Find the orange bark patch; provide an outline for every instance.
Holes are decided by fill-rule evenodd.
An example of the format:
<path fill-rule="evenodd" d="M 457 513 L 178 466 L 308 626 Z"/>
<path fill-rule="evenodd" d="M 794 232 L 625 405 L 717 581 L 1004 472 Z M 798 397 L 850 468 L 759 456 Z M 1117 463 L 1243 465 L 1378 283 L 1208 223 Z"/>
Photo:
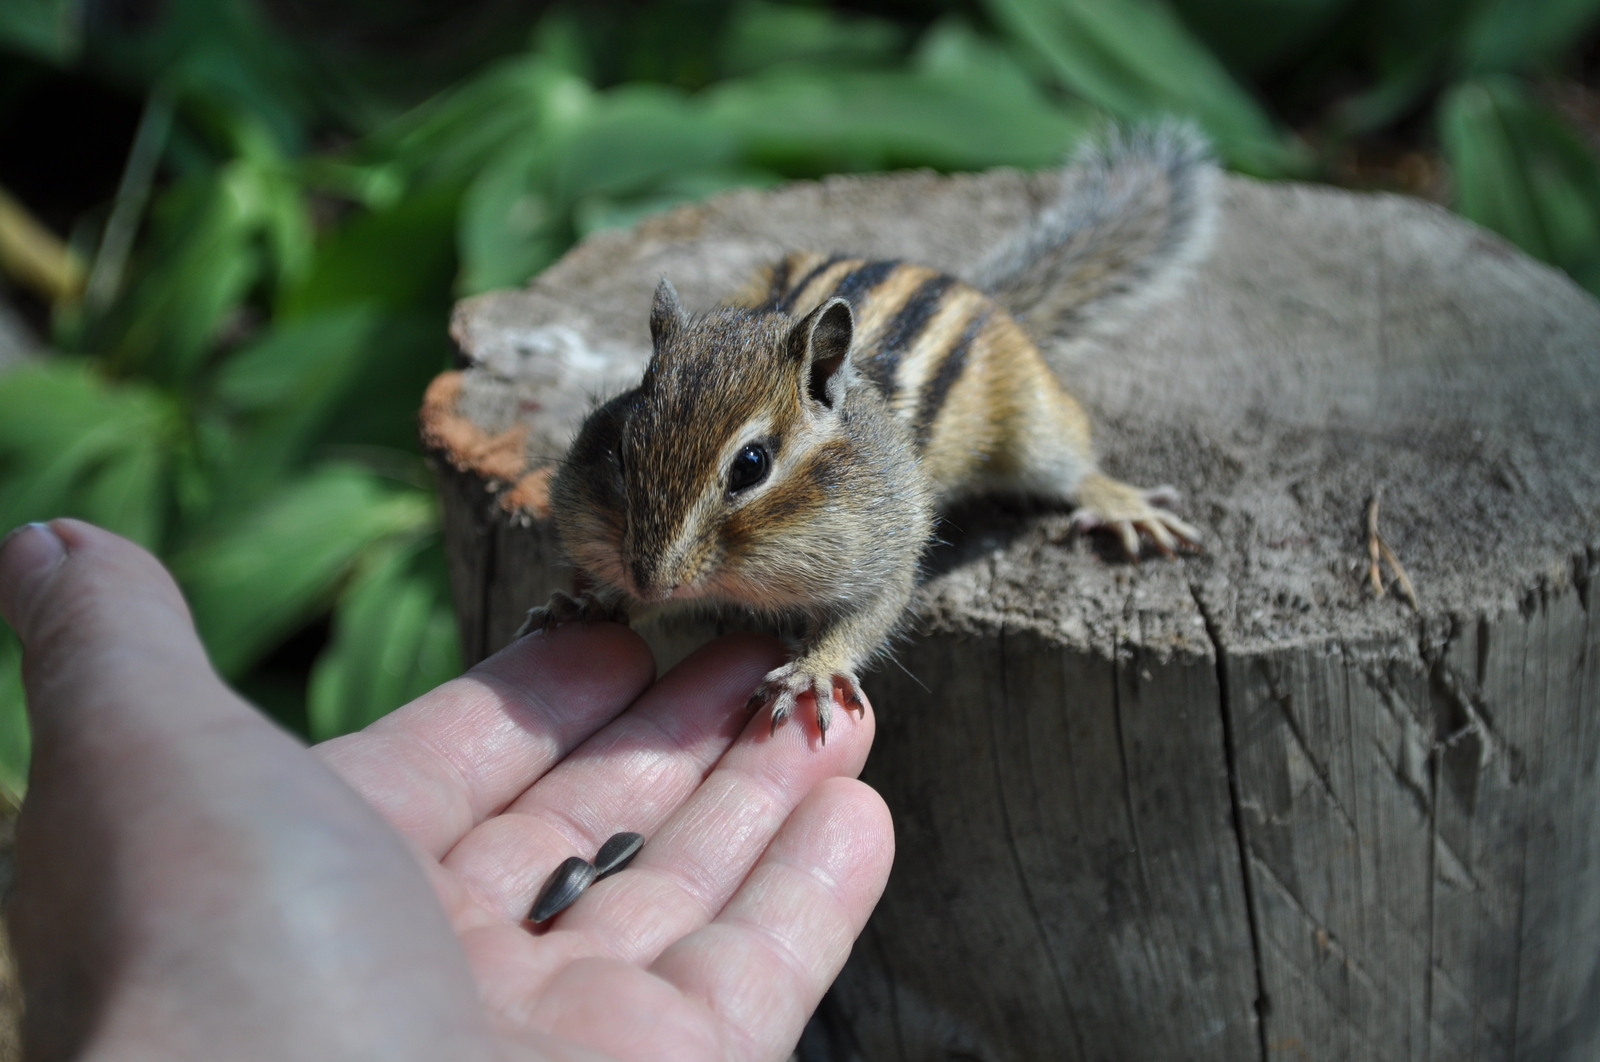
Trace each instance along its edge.
<path fill-rule="evenodd" d="M 527 473 L 526 443 L 527 425 L 518 425 L 498 433 L 488 433 L 455 411 L 464 375 L 457 370 L 439 374 L 428 387 L 419 416 L 421 437 L 425 447 L 440 453 L 459 469 L 473 471 L 487 479 L 517 484 Z"/>
<path fill-rule="evenodd" d="M 548 517 L 550 510 L 550 485 L 556 467 L 547 465 L 527 473 L 518 480 L 511 489 L 500 496 L 500 505 L 509 512 L 526 512 L 539 520 Z"/>

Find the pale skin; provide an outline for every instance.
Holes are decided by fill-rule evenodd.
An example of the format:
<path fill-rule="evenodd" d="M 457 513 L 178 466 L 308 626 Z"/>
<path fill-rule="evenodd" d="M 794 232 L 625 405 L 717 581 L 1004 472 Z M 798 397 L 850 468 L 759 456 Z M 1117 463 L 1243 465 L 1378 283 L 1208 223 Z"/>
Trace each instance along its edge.
<path fill-rule="evenodd" d="M 745 635 L 714 642 L 658 681 L 642 641 L 617 624 L 573 624 L 534 634 L 364 731 L 308 751 L 228 690 L 210 669 L 177 589 L 159 564 L 136 545 L 77 521 L 26 529 L 0 545 L 0 612 L 22 637 L 35 753 L 30 789 L 18 831 L 18 875 L 7 913 L 27 995 L 26 1050 L 35 1062 L 59 1059 L 775 1060 L 785 1058 L 884 888 L 892 855 L 892 825 L 879 797 L 856 779 L 874 734 L 871 711 L 834 729 L 825 748 L 800 727 L 771 731 L 744 711 L 749 690 L 783 658 L 777 642 Z M 591 856 L 608 835 L 626 828 L 650 839 L 630 868 L 596 885 L 542 933 L 521 921 L 546 873 L 569 854 Z"/>

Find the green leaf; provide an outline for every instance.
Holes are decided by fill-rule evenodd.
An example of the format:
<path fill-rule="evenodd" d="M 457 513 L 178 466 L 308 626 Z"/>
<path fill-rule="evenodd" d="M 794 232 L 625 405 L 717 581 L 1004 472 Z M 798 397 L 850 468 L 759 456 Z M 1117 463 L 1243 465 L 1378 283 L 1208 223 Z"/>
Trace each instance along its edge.
<path fill-rule="evenodd" d="M 65 515 L 86 519 L 152 547 L 159 542 L 165 517 L 167 463 L 180 430 L 180 417 L 174 405 L 157 391 L 136 383 L 112 383 L 99 376 L 88 363 L 75 359 L 58 358 L 31 363 L 0 376 L 0 528 Z"/>
<path fill-rule="evenodd" d="M 155 231 L 148 254 L 137 264 L 138 276 L 105 318 L 94 323 L 86 343 L 122 372 L 138 372 L 164 382 L 181 383 L 199 368 L 228 317 L 263 275 L 266 261 L 256 240 L 262 229 L 263 196 L 256 174 L 250 164 L 236 160 L 221 169 L 186 181 L 165 194 L 155 208 Z"/>
<path fill-rule="evenodd" d="M 519 285 L 556 258 L 571 240 L 562 230 L 563 219 L 541 186 L 550 151 L 543 137 L 527 135 L 508 144 L 504 150 L 485 165 L 462 199 L 457 242 L 462 269 L 457 284 L 459 294 L 470 295 L 493 289 Z"/>
<path fill-rule="evenodd" d="M 21 674 L 22 651 L 20 643 L 9 627 L 0 621 L 0 798 L 14 807 L 20 803 L 26 787 L 30 749 L 30 739 Z"/>
<path fill-rule="evenodd" d="M 344 591 L 335 610 L 332 639 L 314 667 L 308 698 L 308 716 L 312 740 L 319 741 L 360 729 L 386 713 L 459 674 L 461 667 L 457 632 L 451 610 L 443 557 L 437 539 L 392 543 L 371 551 Z"/>
<path fill-rule="evenodd" d="M 1470 74 L 1510 71 L 1532 71 L 1567 54 L 1579 45 L 1600 14 L 1600 0 L 1488 0 L 1477 6 L 1465 28 L 1460 47 L 1463 69 Z"/>
<path fill-rule="evenodd" d="M 727 76 L 755 73 L 785 62 L 830 63 L 856 67 L 885 64 L 897 58 L 905 42 L 905 32 L 896 23 L 875 17 L 843 15 L 828 8 L 747 0 L 733 8 L 720 50 L 720 67 Z"/>
<path fill-rule="evenodd" d="M 1151 0 L 986 0 L 985 9 L 1017 40 L 1037 50 L 1065 86 L 1121 118 L 1146 119 L 1166 112 L 1195 118 L 1233 165 L 1252 172 L 1273 175 L 1300 170 L 1307 164 L 1303 152 L 1282 136 L 1256 102 L 1232 79 L 1216 58 L 1191 36 L 1165 2 Z"/>
<path fill-rule="evenodd" d="M 551 194 L 558 203 L 566 204 L 587 193 L 613 194 L 640 191 L 677 174 L 723 165 L 736 160 L 737 146 L 733 135 L 707 119 L 702 105 L 674 90 L 650 85 L 624 85 L 605 94 L 583 119 L 560 131 L 551 146 L 550 166 Z"/>
<path fill-rule="evenodd" d="M 249 0 L 165 0 L 151 9 L 149 18 L 123 32 L 98 34 L 95 43 L 103 63 L 149 84 L 161 82 L 181 94 L 188 108 L 247 117 L 264 126 L 277 146 L 292 153 L 300 150 L 315 109 L 313 77 L 301 48 L 281 34 L 260 3 Z"/>
<path fill-rule="evenodd" d="M 436 524 L 435 500 L 427 492 L 393 489 L 366 471 L 347 466 L 327 466 L 290 482 L 250 510 L 232 516 L 225 524 L 208 529 L 173 558 L 170 565 L 184 588 L 203 639 L 218 670 L 228 677 L 236 676 L 327 603 L 359 555 L 388 536 L 423 533 Z"/>
<path fill-rule="evenodd" d="M 592 89 L 561 62 L 548 60 L 537 54 L 525 54 L 502 61 L 456 87 L 438 95 L 375 132 L 361 144 L 356 156 L 393 166 L 411 182 L 463 184 L 472 179 L 491 158 L 532 131 L 578 119 L 591 103 Z"/>
<path fill-rule="evenodd" d="M 338 404 L 350 394 L 361 371 L 376 357 L 381 321 L 375 308 L 359 304 L 291 320 L 273 329 L 234 353 L 221 365 L 215 379 L 215 395 L 223 406 L 239 416 L 241 433 L 232 459 L 217 467 L 224 479 L 223 494 L 232 498 L 247 498 L 298 463 L 306 454 Z"/>
<path fill-rule="evenodd" d="M 632 196 L 610 196 L 597 194 L 581 197 L 573 207 L 573 222 L 577 236 L 581 238 L 599 230 L 631 226 L 648 216 L 686 202 L 696 201 L 736 187 L 767 187 L 781 180 L 775 173 L 752 168 L 728 168 L 690 171 L 665 179 L 648 192 Z"/>
<path fill-rule="evenodd" d="M 83 3 L 79 0 L 6 0 L 0 7 L 0 50 L 18 52 L 63 65 L 78 56 L 82 46 Z"/>
<path fill-rule="evenodd" d="M 434 186 L 408 195 L 382 210 L 358 211 L 322 239 L 304 277 L 286 290 L 277 308 L 280 321 L 329 310 L 344 310 L 352 304 L 375 305 L 389 311 L 427 310 L 436 313 L 441 321 L 447 318 L 451 303 L 451 287 L 456 271 L 455 239 L 460 189 L 454 186 Z"/>
<path fill-rule="evenodd" d="M 592 98 L 580 114 L 532 128 L 489 161 L 471 185 L 463 201 L 460 234 L 462 270 L 459 288 L 464 294 L 521 283 L 565 249 L 576 235 L 571 213 L 576 202 L 586 197 L 626 198 L 647 195 L 663 184 L 688 174 L 728 166 L 737 156 L 737 141 L 728 131 L 707 119 L 702 103 L 660 86 L 632 85 Z"/>
<path fill-rule="evenodd" d="M 923 165 L 947 169 L 973 169 L 1001 165 L 1038 166 L 1058 162 L 1094 119 L 1089 109 L 1065 110 L 1049 106 L 1030 90 L 1019 90 L 1015 78 L 988 81 L 972 67 L 933 50 L 926 70 L 909 72 L 861 72 L 789 67 L 754 77 L 724 83 L 710 91 L 710 116 L 718 125 L 738 133 L 749 162 L 793 176 Z"/>
<path fill-rule="evenodd" d="M 1509 132 L 1501 103 L 1492 87 L 1475 81 L 1456 86 L 1440 103 L 1439 118 L 1441 143 L 1456 180 L 1457 209 L 1471 220 L 1497 231 L 1536 257 L 1548 258 L 1549 250 L 1528 183 Z"/>
<path fill-rule="evenodd" d="M 1454 174 L 1458 209 L 1467 217 L 1507 237 L 1530 254 L 1566 268 L 1591 285 L 1600 256 L 1600 161 L 1555 113 L 1529 96 L 1517 81 L 1503 77 L 1488 77 L 1456 85 L 1441 101 L 1439 112 L 1440 141 Z"/>

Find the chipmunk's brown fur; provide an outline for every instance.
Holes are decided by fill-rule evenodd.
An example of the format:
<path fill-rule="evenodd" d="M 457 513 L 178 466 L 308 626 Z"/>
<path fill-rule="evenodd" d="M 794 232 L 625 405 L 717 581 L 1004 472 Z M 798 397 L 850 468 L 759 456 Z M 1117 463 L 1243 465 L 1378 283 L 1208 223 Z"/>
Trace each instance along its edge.
<path fill-rule="evenodd" d="M 627 618 L 675 602 L 722 602 L 808 620 L 809 633 L 794 660 L 769 674 L 751 704 L 772 704 L 775 727 L 810 693 L 825 737 L 836 687 L 848 708 L 862 705 L 857 670 L 884 646 L 903 616 L 938 504 L 962 495 L 997 491 L 1076 500 L 1079 526 L 1110 528 L 1135 557 L 1141 531 L 1164 553 L 1198 541 L 1198 532 L 1158 507 L 1171 492 L 1138 490 L 1097 472 L 1087 418 L 999 298 L 1025 313 L 1092 320 L 1096 303 L 1136 298 L 1196 256 L 1203 238 L 1209 164 L 1195 139 L 1171 130 L 1114 144 L 1065 171 L 1063 198 L 1030 229 L 997 252 L 981 272 L 994 296 L 922 266 L 800 251 L 765 271 L 741 302 L 694 318 L 685 313 L 671 284 L 662 280 L 649 318 L 655 352 L 639 386 L 596 409 L 587 419 L 552 485 L 552 503 L 563 548 L 594 585 L 578 600 L 561 595 L 529 614 L 529 628 L 579 617 Z M 1041 285 L 1028 263 L 1057 278 Z"/>

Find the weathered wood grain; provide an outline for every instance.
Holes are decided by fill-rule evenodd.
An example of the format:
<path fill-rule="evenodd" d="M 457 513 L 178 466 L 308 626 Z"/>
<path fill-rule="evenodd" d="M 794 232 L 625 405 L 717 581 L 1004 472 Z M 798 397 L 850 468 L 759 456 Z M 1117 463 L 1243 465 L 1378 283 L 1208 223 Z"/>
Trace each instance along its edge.
<path fill-rule="evenodd" d="M 1109 471 L 1136 482 L 1177 484 L 1208 551 L 1177 563 L 1113 564 L 1067 532 L 1065 514 L 976 505 L 946 516 L 919 594 L 919 633 L 867 684 L 880 720 L 867 775 L 895 811 L 899 854 L 887 895 L 800 1051 L 806 1059 L 1584 1060 L 1600 1057 L 1600 639 L 1590 602 L 1600 558 L 1600 306 L 1563 277 L 1445 212 L 1407 199 L 1229 179 L 1215 247 L 1189 285 L 1136 320 L 1046 350 L 1093 415 Z M 903 257 L 961 274 L 1048 195 L 1047 181 L 1006 173 L 952 179 L 913 173 L 738 193 L 589 240 L 528 288 L 464 302 L 453 328 L 469 368 L 434 385 L 423 424 L 440 463 L 448 542 L 468 659 L 503 646 L 527 607 L 570 578 L 552 549 L 541 484 L 593 398 L 631 384 L 649 351 L 644 315 L 657 278 L 669 275 L 693 310 L 735 291 L 752 267 L 796 246 Z M 1381 487 L 1381 527 L 1421 592 L 1421 615 L 1368 587 L 1363 513 Z M 719 628 L 681 624 L 645 631 L 665 664 Z"/>

